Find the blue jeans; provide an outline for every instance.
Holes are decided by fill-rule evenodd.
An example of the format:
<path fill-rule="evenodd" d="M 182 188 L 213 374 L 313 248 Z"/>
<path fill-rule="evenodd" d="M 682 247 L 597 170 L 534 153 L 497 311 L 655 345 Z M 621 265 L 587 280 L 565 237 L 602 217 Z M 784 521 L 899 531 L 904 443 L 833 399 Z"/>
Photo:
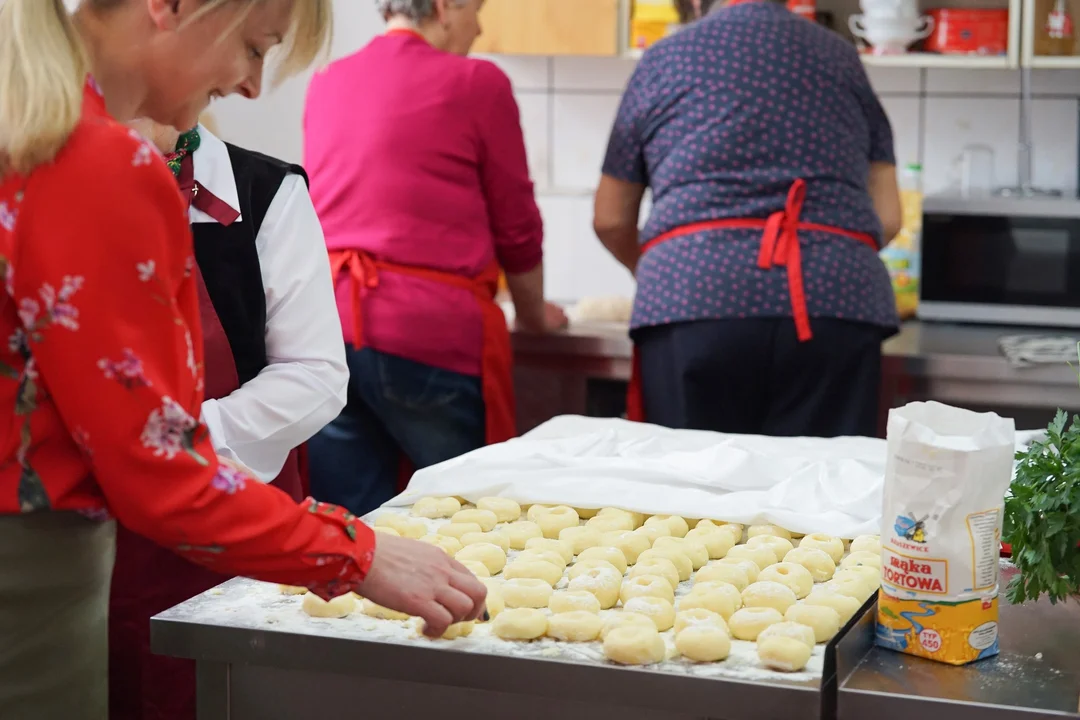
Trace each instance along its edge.
<path fill-rule="evenodd" d="M 396 495 L 402 452 L 416 469 L 446 461 L 485 445 L 485 415 L 480 378 L 430 366 L 367 348 L 356 350 L 349 347 L 346 352 L 350 375 L 346 407 L 339 416 L 308 442 L 311 494 L 316 500 L 338 504 L 361 517 Z"/>

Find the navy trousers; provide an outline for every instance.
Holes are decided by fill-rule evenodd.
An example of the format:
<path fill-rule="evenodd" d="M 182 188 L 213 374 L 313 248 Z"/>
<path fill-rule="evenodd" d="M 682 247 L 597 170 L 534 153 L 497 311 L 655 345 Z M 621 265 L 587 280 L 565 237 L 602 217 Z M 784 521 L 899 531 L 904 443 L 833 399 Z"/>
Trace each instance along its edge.
<path fill-rule="evenodd" d="M 311 494 L 316 500 L 338 504 L 360 517 L 378 507 L 396 495 L 402 452 L 416 469 L 446 461 L 485 445 L 485 415 L 480 378 L 460 374 L 366 348 L 360 350 L 346 349 L 350 375 L 346 409 L 307 444 Z"/>
<path fill-rule="evenodd" d="M 748 434 L 825 437 L 858 435 L 876 437 L 883 329 L 869 324 L 819 318 L 811 320 L 813 339 L 799 343 L 791 318 L 762 318 L 698 321 L 641 328 L 632 332 L 640 360 L 646 421 L 668 427 Z"/>

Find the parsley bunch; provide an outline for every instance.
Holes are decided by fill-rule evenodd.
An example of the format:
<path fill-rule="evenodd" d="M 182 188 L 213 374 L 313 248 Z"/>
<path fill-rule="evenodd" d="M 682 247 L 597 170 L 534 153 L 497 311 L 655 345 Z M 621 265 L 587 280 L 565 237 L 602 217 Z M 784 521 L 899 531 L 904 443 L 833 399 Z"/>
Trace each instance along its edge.
<path fill-rule="evenodd" d="M 1018 604 L 1048 595 L 1052 604 L 1080 594 L 1080 458 L 1080 417 L 1075 416 L 1070 424 L 1066 412 L 1059 410 L 1054 420 L 1048 427 L 1046 439 L 1032 443 L 1028 449 L 1017 454 L 1018 465 L 1004 508 L 1004 541 L 1012 546 L 1012 559 L 1019 571 L 1007 588 L 1010 603 Z"/>

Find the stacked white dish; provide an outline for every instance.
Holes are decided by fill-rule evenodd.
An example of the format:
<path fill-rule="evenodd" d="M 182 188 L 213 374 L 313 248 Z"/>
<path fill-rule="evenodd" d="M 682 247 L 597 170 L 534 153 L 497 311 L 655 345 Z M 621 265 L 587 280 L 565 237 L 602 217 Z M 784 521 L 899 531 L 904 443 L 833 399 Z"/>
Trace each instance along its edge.
<path fill-rule="evenodd" d="M 861 14 L 849 16 L 849 27 L 853 36 L 866 42 L 872 49 L 873 55 L 903 54 L 912 44 L 929 36 L 934 28 L 933 18 L 919 14 L 917 0 L 860 0 Z"/>

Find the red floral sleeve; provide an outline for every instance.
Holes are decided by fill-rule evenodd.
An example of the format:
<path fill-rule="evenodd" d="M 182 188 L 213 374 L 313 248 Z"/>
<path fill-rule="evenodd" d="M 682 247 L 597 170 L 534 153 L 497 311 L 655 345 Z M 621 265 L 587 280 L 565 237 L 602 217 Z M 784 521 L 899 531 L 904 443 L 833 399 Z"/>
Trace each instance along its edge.
<path fill-rule="evenodd" d="M 162 162 L 138 139 L 125 136 L 115 126 L 101 129 L 89 162 L 59 162 L 43 187 L 27 193 L 19 224 L 29 235 L 19 238 L 8 278 L 9 291 L 17 303 L 35 376 L 69 430 L 75 429 L 111 511 L 126 527 L 217 571 L 309 587 L 326 598 L 357 587 L 372 563 L 375 541 L 370 529 L 340 508 L 313 503 L 298 506 L 283 493 L 217 461 L 206 427 L 197 421 L 202 392 L 201 343 L 190 233 L 176 185 Z"/>

